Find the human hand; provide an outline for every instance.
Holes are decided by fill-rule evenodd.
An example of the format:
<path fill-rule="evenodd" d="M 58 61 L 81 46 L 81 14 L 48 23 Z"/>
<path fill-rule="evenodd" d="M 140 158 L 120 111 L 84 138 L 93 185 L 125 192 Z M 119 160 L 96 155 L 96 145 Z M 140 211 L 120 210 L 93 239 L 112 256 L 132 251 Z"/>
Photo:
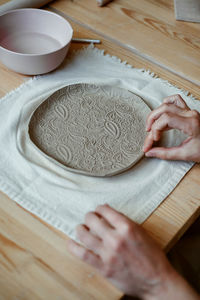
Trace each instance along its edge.
<path fill-rule="evenodd" d="M 127 294 L 140 297 L 143 299 L 151 299 L 147 296 L 159 296 L 152 299 L 165 299 L 164 297 L 159 298 L 162 289 L 164 289 L 168 281 L 169 274 L 174 273 L 164 254 L 153 240 L 150 238 L 142 227 L 107 205 L 103 205 L 96 208 L 95 212 L 87 213 L 85 219 L 85 224 L 77 226 L 77 236 L 84 246 L 82 246 L 75 242 L 70 240 L 68 244 L 68 249 L 75 255 L 86 262 L 97 268 L 100 273 L 107 278 L 117 287 Z"/>
<path fill-rule="evenodd" d="M 163 159 L 176 160 L 185 160 L 189 161 L 200 162 L 200 114 L 196 111 L 189 108 L 184 101 L 180 95 L 174 95 L 164 99 L 164 103 L 156 109 L 149 114 L 146 124 L 146 128 L 149 133 L 145 140 L 143 150 L 145 152 L 145 156 L 150 157 L 155 157 Z M 188 135 L 188 138 L 180 145 L 176 147 L 167 148 L 161 147 L 152 147 L 154 142 L 159 141 L 163 132 L 171 129 L 178 129 Z"/>

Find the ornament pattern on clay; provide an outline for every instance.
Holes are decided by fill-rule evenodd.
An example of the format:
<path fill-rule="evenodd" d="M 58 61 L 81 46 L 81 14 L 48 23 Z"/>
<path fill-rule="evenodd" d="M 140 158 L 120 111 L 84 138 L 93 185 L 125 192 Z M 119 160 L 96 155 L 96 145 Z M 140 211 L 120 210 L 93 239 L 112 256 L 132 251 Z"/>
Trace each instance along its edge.
<path fill-rule="evenodd" d="M 143 155 L 142 148 L 146 134 L 145 129 L 145 121 L 150 109 L 141 98 L 131 92 L 120 88 L 109 86 L 100 86 L 89 84 L 74 84 L 63 88 L 55 92 L 37 108 L 32 117 L 29 124 L 29 134 L 31 139 L 36 146 L 46 154 L 67 167 L 69 171 L 81 173 L 92 176 L 109 176 L 117 174 L 133 166 Z"/>

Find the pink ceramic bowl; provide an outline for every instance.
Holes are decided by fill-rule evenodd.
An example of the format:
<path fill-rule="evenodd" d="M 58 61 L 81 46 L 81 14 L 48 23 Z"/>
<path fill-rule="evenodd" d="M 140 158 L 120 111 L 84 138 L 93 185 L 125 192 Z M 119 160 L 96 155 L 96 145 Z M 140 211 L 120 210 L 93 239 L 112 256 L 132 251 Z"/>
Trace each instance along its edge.
<path fill-rule="evenodd" d="M 24 74 L 30 75 L 43 74 L 51 71 L 56 68 L 61 64 L 65 57 L 69 48 L 73 33 L 71 25 L 62 17 L 54 13 L 48 11 L 37 9 L 19 9 L 15 10 L 9 11 L 0 16 L 0 58 L 1 62 L 14 71 Z"/>

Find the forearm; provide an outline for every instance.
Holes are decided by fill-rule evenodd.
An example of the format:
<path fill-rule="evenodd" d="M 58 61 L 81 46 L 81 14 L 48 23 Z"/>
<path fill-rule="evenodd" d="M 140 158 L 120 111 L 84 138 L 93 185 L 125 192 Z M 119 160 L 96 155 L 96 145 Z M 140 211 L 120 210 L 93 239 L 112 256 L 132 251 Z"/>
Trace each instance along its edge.
<path fill-rule="evenodd" d="M 144 300 L 161 300 L 159 299 L 166 300 L 172 299 L 181 300 L 200 300 L 200 297 L 187 282 L 184 278 L 179 275 L 176 271 L 172 269 L 167 276 L 162 279 L 164 279 L 161 285 L 156 289 L 153 291 L 152 289 L 152 293 L 143 297 Z"/>

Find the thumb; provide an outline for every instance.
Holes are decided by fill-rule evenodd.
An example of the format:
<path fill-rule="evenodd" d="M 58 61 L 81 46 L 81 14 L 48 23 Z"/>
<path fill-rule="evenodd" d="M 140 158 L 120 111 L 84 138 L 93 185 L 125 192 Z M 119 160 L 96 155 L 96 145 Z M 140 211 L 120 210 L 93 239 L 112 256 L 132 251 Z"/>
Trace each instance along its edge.
<path fill-rule="evenodd" d="M 179 146 L 177 147 L 166 148 L 164 147 L 155 147 L 150 150 L 147 152 L 145 154 L 146 157 L 153 157 L 166 160 L 188 160 L 187 155 L 186 155 L 184 147 Z"/>

